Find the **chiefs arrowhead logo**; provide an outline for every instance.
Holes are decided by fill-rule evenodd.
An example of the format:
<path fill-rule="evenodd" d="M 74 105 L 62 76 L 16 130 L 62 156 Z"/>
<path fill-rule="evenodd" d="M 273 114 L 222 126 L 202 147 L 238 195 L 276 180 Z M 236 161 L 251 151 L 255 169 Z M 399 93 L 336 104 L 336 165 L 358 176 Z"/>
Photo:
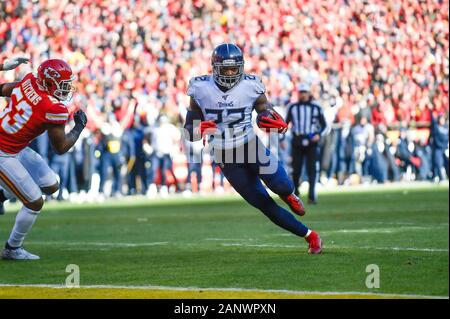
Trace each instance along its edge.
<path fill-rule="evenodd" d="M 61 75 L 54 69 L 50 67 L 47 67 L 44 71 L 44 75 L 49 78 L 51 78 L 55 80 L 61 77 Z"/>

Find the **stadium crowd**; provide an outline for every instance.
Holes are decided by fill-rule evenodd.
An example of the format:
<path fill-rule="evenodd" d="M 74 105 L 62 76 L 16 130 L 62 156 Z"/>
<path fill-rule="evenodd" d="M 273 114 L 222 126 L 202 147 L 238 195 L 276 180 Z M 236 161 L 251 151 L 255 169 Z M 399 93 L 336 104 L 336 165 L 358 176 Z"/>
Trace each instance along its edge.
<path fill-rule="evenodd" d="M 33 62 L 16 70 L 0 74 L 0 82 L 14 80 L 35 69 L 40 62 L 50 57 L 66 59 L 77 74 L 77 94 L 69 107 L 85 109 L 89 119 L 88 130 L 73 151 L 63 156 L 53 155 L 45 135 L 33 144 L 60 176 L 64 188 L 73 193 L 92 188 L 93 176 L 99 176 L 97 191 L 111 195 L 150 193 L 158 189 L 164 193 L 173 184 L 175 190 L 191 189 L 185 178 L 196 172 L 198 183 L 201 179 L 202 163 L 187 163 L 192 156 L 200 157 L 208 167 L 210 184 L 220 188 L 224 185 L 223 176 L 211 179 L 218 171 L 198 144 L 188 155 L 180 132 L 187 105 L 186 87 L 190 77 L 210 73 L 210 55 L 215 46 L 223 42 L 236 42 L 246 54 L 246 72 L 261 75 L 271 101 L 282 114 L 289 103 L 297 99 L 296 85 L 302 81 L 312 84 L 314 97 L 322 104 L 331 129 L 323 143 L 321 165 L 323 181 L 336 180 L 338 184 L 376 181 L 380 183 L 405 179 L 442 180 L 448 176 L 448 133 L 449 46 L 448 0 L 353 1 L 341 0 L 317 1 L 228 0 L 156 1 L 47 0 L 43 1 L 10 0 L 0 2 L 0 61 L 12 56 L 27 54 Z M 289 167 L 289 147 L 283 147 L 280 153 Z M 5 105 L 6 100 L 0 100 L 0 109 Z"/>

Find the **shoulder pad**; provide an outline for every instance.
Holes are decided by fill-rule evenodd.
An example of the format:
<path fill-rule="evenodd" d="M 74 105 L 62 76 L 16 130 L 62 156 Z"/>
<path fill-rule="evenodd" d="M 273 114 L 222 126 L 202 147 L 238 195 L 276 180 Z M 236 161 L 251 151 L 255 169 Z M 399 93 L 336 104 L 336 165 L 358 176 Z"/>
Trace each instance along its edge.
<path fill-rule="evenodd" d="M 210 79 L 210 75 L 200 75 L 202 76 L 198 76 L 191 78 L 190 83 L 199 82 L 208 81 Z"/>
<path fill-rule="evenodd" d="M 243 80 L 254 81 L 262 82 L 260 77 L 256 75 L 250 74 L 248 74 L 244 73 L 243 78 Z"/>
<path fill-rule="evenodd" d="M 210 79 L 210 75 L 203 75 L 201 76 L 197 76 L 190 79 L 189 84 L 187 90 L 187 95 L 188 95 L 194 98 L 196 89 L 195 88 L 204 84 L 208 83 Z"/>
<path fill-rule="evenodd" d="M 256 75 L 248 74 L 244 74 L 242 79 L 254 87 L 255 91 L 259 94 L 264 94 L 266 91 L 265 86 L 262 81 L 260 77 Z"/>
<path fill-rule="evenodd" d="M 48 95 L 48 97 L 51 103 L 55 104 L 59 104 L 61 102 L 58 100 L 54 97 L 50 95 Z"/>

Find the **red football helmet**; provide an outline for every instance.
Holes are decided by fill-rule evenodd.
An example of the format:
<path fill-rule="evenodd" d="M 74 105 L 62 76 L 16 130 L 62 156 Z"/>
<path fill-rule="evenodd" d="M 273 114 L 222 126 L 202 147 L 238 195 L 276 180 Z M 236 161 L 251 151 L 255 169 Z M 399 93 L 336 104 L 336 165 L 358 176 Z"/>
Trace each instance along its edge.
<path fill-rule="evenodd" d="M 59 59 L 50 59 L 43 62 L 38 68 L 38 82 L 44 89 L 49 94 L 61 101 L 66 101 L 70 100 L 75 89 L 72 83 L 76 78 L 72 71 L 71 67 L 64 61 Z"/>

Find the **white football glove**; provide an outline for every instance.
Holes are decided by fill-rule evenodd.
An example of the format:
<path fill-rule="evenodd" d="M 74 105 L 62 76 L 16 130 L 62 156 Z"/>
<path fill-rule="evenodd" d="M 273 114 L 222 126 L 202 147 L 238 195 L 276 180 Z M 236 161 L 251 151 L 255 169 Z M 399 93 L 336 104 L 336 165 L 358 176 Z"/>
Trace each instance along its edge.
<path fill-rule="evenodd" d="M 13 57 L 15 58 L 8 59 L 3 62 L 3 70 L 6 71 L 14 69 L 20 65 L 20 64 L 27 63 L 31 60 L 30 59 L 26 57 Z"/>

